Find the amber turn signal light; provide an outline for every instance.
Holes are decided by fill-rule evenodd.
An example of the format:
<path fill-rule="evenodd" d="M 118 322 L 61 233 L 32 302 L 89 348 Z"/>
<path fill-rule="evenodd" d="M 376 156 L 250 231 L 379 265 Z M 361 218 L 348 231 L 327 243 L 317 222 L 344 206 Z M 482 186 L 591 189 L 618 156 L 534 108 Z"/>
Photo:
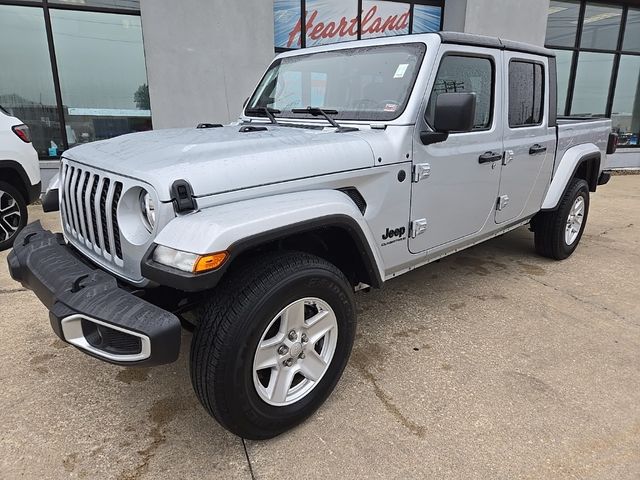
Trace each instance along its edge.
<path fill-rule="evenodd" d="M 213 270 L 219 267 L 224 263 L 228 256 L 228 252 L 220 252 L 216 253 L 207 255 L 199 256 L 194 265 L 193 272 L 196 273 L 200 273 L 208 271 Z"/>

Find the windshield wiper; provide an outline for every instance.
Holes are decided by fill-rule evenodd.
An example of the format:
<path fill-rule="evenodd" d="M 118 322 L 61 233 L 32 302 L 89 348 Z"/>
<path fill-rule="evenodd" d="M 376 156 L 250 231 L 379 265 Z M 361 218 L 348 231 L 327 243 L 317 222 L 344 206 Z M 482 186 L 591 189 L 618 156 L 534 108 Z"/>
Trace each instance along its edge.
<path fill-rule="evenodd" d="M 267 107 L 256 107 L 254 108 L 245 108 L 245 112 L 250 115 L 253 114 L 253 115 L 262 113 L 265 114 L 272 124 L 278 124 L 274 114 L 280 114 L 281 112 L 280 110 Z"/>
<path fill-rule="evenodd" d="M 297 109 L 292 109 L 292 113 L 296 114 L 305 113 L 310 114 L 314 116 L 323 116 L 332 126 L 336 128 L 336 132 L 344 132 L 357 131 L 360 129 L 353 127 L 343 127 L 336 122 L 330 115 L 336 115 L 339 113 L 337 110 L 329 109 L 323 109 L 319 107 L 314 107 L 308 106 L 310 107 Z"/>

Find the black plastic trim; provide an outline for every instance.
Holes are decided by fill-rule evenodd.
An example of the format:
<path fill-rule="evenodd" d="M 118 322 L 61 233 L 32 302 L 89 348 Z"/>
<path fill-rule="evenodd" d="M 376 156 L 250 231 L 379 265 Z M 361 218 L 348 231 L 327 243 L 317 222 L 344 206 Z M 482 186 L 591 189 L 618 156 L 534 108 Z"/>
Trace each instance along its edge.
<path fill-rule="evenodd" d="M 364 264 L 366 273 L 368 278 L 366 283 L 375 288 L 381 288 L 383 280 L 379 273 L 374 255 L 364 234 L 355 220 L 345 215 L 331 215 L 278 228 L 251 236 L 234 243 L 227 250 L 230 256 L 225 263 L 217 269 L 209 272 L 197 274 L 182 271 L 156 263 L 152 257 L 156 245 L 154 244 L 148 249 L 141 263 L 141 272 L 144 277 L 156 283 L 186 292 L 196 292 L 212 289 L 217 285 L 231 264 L 242 254 L 252 249 L 285 237 L 321 228 L 334 227 L 340 228 L 347 232 L 356 244 Z"/>
<path fill-rule="evenodd" d="M 81 349 L 85 353 L 101 360 L 120 365 L 150 366 L 170 363 L 178 359 L 181 339 L 181 324 L 176 316 L 136 296 L 120 287 L 115 277 L 102 270 L 93 268 L 85 263 L 74 250 L 67 246 L 62 236 L 43 229 L 39 221 L 26 226 L 16 237 L 13 248 L 8 257 L 9 270 L 12 278 L 33 291 L 50 312 L 50 319 L 53 330 L 61 339 L 66 341 L 62 332 L 61 320 L 71 315 L 80 314 L 119 327 L 146 335 L 151 342 L 151 357 L 133 362 L 111 360 Z"/>
<path fill-rule="evenodd" d="M 197 209 L 197 203 L 191 185 L 187 180 L 179 179 L 173 183 L 170 190 L 171 196 L 171 200 L 174 206 L 174 210 L 178 213 L 182 213 L 192 211 Z"/>
<path fill-rule="evenodd" d="M 609 171 L 602 171 L 598 179 L 598 186 L 605 185 L 610 181 L 611 176 L 611 172 Z"/>
<path fill-rule="evenodd" d="M 42 195 L 41 200 L 43 211 L 47 213 L 59 211 L 60 207 L 59 202 L 59 189 L 51 189 Z"/>

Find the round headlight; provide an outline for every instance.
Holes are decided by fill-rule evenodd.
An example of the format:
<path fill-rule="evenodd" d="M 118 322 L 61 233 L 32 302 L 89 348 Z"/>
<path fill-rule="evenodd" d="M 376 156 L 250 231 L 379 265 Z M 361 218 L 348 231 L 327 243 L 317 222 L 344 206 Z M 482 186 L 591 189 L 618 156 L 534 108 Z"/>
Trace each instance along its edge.
<path fill-rule="evenodd" d="M 140 200 L 142 216 L 146 228 L 150 233 L 154 229 L 156 221 L 156 217 L 155 204 L 150 194 L 143 190 L 140 195 Z"/>

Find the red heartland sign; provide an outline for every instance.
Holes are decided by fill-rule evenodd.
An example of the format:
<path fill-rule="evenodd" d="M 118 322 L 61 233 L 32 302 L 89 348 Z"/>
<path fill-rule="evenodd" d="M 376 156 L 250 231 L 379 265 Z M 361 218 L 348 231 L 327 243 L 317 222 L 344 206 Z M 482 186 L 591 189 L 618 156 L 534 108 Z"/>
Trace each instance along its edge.
<path fill-rule="evenodd" d="M 306 30 L 307 36 L 310 40 L 329 39 L 339 37 L 357 37 L 358 29 L 358 18 L 353 18 L 341 17 L 339 21 L 321 22 L 316 22 L 318 14 L 318 10 L 307 12 Z M 400 15 L 390 15 L 385 18 L 377 14 L 378 10 L 378 6 L 372 6 L 367 12 L 362 14 L 362 36 L 368 34 L 372 36 L 378 34 L 383 35 L 387 32 L 395 32 L 402 33 L 408 29 L 410 11 L 408 11 Z M 296 40 L 297 36 L 297 46 L 301 46 L 302 21 L 301 18 L 290 33 L 288 39 L 287 47 L 291 48 Z"/>

